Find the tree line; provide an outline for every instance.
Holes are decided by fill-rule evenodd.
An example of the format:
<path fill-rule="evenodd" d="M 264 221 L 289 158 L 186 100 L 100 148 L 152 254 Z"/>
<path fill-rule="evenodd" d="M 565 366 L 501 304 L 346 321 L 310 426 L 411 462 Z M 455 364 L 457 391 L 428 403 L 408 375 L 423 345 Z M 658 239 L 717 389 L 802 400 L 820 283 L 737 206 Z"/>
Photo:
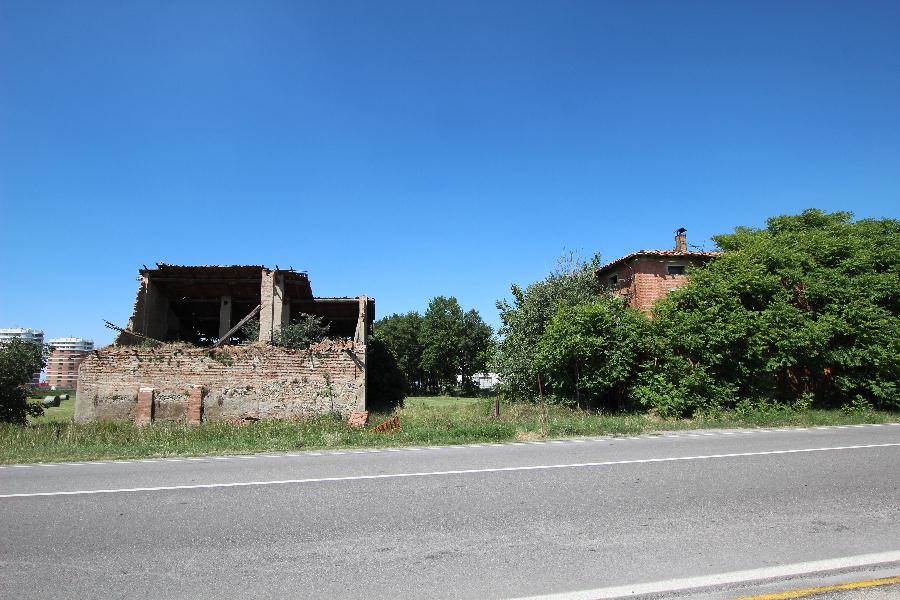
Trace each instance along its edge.
<path fill-rule="evenodd" d="M 475 387 L 472 380 L 474 374 L 487 370 L 496 346 L 492 329 L 473 308 L 465 312 L 455 297 L 437 296 L 430 301 L 424 315 L 414 311 L 403 314 L 394 314 L 375 321 L 373 340 L 376 345 L 382 345 L 392 358 L 400 375 L 400 385 L 404 394 L 430 394 L 445 393 L 459 388 L 471 392 Z"/>

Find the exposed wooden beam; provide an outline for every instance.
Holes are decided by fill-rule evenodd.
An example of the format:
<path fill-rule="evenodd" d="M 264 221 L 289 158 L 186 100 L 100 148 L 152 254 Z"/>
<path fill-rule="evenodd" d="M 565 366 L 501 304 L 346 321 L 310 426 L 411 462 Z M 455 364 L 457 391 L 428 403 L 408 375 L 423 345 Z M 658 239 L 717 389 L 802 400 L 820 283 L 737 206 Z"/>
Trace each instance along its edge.
<path fill-rule="evenodd" d="M 222 345 L 237 331 L 247 322 L 261 311 L 261 305 L 257 305 L 251 312 L 242 319 L 214 344 L 212 347 L 216 348 Z"/>

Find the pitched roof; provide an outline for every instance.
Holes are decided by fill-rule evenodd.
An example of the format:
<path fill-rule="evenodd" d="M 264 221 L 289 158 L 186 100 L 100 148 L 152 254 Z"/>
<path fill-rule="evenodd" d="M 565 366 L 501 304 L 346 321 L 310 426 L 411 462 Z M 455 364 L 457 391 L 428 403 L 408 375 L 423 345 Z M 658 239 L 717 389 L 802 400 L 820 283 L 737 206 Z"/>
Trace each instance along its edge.
<path fill-rule="evenodd" d="M 705 251 L 695 251 L 681 252 L 674 250 L 648 250 L 644 249 L 626 255 L 597 268 L 595 272 L 599 275 L 621 265 L 631 259 L 645 256 L 648 257 L 676 257 L 694 259 L 706 259 L 715 257 L 721 255 L 721 252 L 713 251 L 709 252 Z"/>

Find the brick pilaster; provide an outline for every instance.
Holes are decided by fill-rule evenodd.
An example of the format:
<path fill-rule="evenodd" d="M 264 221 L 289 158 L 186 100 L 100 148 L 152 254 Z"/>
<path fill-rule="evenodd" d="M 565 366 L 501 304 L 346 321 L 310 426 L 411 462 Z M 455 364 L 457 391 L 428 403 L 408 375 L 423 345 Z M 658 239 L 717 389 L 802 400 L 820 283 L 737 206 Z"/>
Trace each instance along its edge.
<path fill-rule="evenodd" d="M 154 399 L 155 390 L 151 387 L 140 387 L 138 393 L 138 398 L 135 416 L 135 425 L 139 426 L 143 426 L 151 423 L 153 419 Z"/>
<path fill-rule="evenodd" d="M 191 425 L 199 425 L 202 419 L 203 397 L 204 390 L 202 386 L 192 386 L 189 391 L 186 414 L 187 423 Z"/>

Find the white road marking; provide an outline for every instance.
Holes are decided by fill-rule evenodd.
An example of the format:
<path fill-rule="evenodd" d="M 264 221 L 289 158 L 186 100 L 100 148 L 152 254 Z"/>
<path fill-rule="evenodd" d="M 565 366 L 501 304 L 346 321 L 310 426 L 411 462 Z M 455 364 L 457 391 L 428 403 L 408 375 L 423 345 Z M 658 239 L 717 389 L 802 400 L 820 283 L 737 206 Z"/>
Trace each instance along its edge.
<path fill-rule="evenodd" d="M 875 448 L 898 447 L 900 443 L 876 444 L 766 451 L 641 459 L 595 462 L 473 469 L 403 473 L 278 480 L 146 487 L 24 493 L 0 494 L 0 499 L 28 497 L 81 495 L 179 490 L 224 488 L 313 483 L 370 480 L 492 473 L 531 471 L 657 463 L 743 457 L 793 454 Z"/>
<path fill-rule="evenodd" d="M 856 568 L 900 561 L 900 551 L 885 552 L 843 557 L 747 570 L 729 572 L 705 576 L 675 579 L 647 583 L 617 586 L 535 596 L 517 600 L 593 600 L 598 598 L 611 599 L 640 595 L 659 594 L 778 578 L 792 577 L 842 569 Z"/>

